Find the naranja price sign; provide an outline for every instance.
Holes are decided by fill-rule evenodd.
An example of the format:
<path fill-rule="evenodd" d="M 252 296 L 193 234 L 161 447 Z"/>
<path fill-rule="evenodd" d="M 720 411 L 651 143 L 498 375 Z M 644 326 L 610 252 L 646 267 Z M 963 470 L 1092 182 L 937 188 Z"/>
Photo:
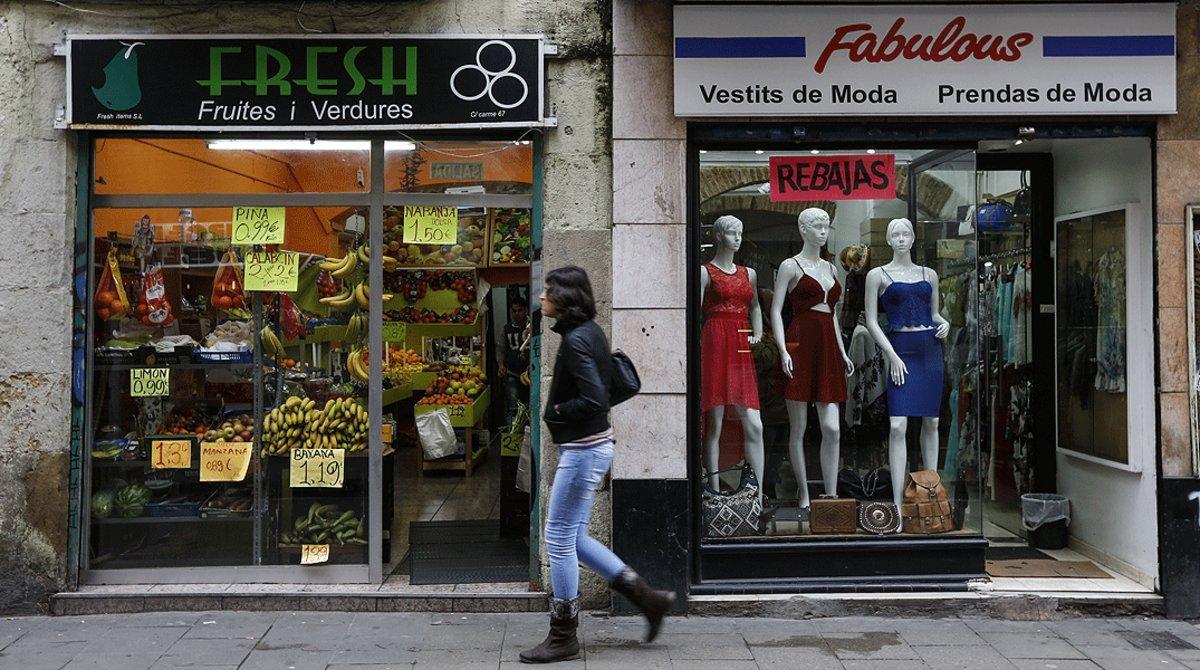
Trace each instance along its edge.
<path fill-rule="evenodd" d="M 457 237 L 458 215 L 457 208 L 452 206 L 404 206 L 403 243 L 442 245 L 455 244 Z"/>
<path fill-rule="evenodd" d="M 771 201 L 859 200 L 896 198 L 894 155 L 889 154 L 846 155 L 772 156 L 769 163 L 770 197 Z"/>
<path fill-rule="evenodd" d="M 232 245 L 251 245 L 284 244 L 285 235 L 286 207 L 234 207 L 232 222 Z"/>

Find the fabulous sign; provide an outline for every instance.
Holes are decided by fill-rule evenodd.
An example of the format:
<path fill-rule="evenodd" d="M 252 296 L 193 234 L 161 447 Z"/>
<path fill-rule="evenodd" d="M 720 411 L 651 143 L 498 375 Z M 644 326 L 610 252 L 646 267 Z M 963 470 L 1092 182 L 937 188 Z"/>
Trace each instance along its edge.
<path fill-rule="evenodd" d="M 169 37 L 68 37 L 68 125 L 74 128 L 210 129 L 233 130 L 288 129 L 292 130 L 463 127 L 510 127 L 543 125 L 543 38 L 531 36 L 478 37 L 446 36 L 231 37 L 210 35 Z"/>
<path fill-rule="evenodd" d="M 923 6 L 677 5 L 674 10 L 674 91 L 676 116 L 891 115 L 1164 114 L 1176 112 L 1175 69 L 1175 5 L 1162 3 L 1161 4 L 955 5 Z"/>

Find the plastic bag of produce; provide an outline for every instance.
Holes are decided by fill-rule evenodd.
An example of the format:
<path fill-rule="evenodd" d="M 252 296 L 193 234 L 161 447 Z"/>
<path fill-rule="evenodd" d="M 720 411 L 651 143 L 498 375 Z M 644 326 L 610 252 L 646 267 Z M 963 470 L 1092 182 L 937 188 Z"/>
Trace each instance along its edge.
<path fill-rule="evenodd" d="M 171 306 L 166 294 L 164 275 L 161 266 L 156 264 L 146 271 L 143 276 L 141 299 L 137 309 L 140 321 L 146 326 L 166 326 L 171 324 L 174 320 Z"/>
<path fill-rule="evenodd" d="M 286 340 L 299 340 L 307 335 L 303 315 L 297 305 L 290 296 L 284 293 L 279 293 L 279 319 Z"/>
<path fill-rule="evenodd" d="M 420 440 L 426 459 L 437 459 L 452 455 L 457 452 L 457 442 L 454 429 L 451 424 L 448 413 L 444 408 L 416 416 L 416 424 Z"/>
<path fill-rule="evenodd" d="M 107 257 L 94 298 L 95 310 L 102 320 L 119 319 L 129 312 L 130 306 L 120 272 L 117 253 L 115 248 L 110 248 Z"/>
<path fill-rule="evenodd" d="M 234 250 L 230 248 L 223 256 L 213 280 L 213 286 L 211 296 L 211 303 L 214 308 L 226 311 L 245 308 L 243 290 L 244 286 L 240 263 Z"/>
<path fill-rule="evenodd" d="M 516 476 L 516 485 L 518 489 L 526 493 L 531 493 L 532 468 L 531 463 L 531 436 L 530 429 L 527 425 L 525 428 L 519 456 L 518 465 Z"/>

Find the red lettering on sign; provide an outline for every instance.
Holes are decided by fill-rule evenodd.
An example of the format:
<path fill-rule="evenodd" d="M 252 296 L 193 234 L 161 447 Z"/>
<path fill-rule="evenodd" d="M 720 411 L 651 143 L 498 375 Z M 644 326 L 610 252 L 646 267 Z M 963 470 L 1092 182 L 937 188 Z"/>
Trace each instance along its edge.
<path fill-rule="evenodd" d="M 837 28 L 815 64 L 815 72 L 822 73 L 832 56 L 839 51 L 844 51 L 851 62 L 890 62 L 900 58 L 933 62 L 976 60 L 991 60 L 1001 62 L 1012 62 L 1021 58 L 1021 49 L 1033 43 L 1035 37 L 1029 32 L 1020 32 L 1007 36 L 966 32 L 966 17 L 958 16 L 949 21 L 936 36 L 917 33 L 907 36 L 900 33 L 906 19 L 898 17 L 881 40 L 873 30 L 873 25 L 866 23 L 849 24 Z"/>
<path fill-rule="evenodd" d="M 865 154 L 860 155 L 804 156 L 772 156 L 769 163 L 770 197 L 772 201 L 848 200 L 891 199 L 896 197 L 895 169 L 894 154 Z"/>

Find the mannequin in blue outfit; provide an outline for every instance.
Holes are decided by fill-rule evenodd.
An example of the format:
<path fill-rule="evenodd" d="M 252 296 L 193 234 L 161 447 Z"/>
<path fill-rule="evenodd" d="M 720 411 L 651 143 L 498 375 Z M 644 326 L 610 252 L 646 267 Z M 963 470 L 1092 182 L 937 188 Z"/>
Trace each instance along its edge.
<path fill-rule="evenodd" d="M 887 228 L 887 241 L 893 250 L 893 260 L 886 265 L 872 269 L 867 275 L 865 284 L 865 325 L 884 354 L 889 370 L 888 400 L 889 414 L 889 456 L 894 502 L 899 507 L 902 503 L 908 469 L 906 435 L 909 416 L 919 416 L 922 420 L 920 443 L 924 469 L 936 469 L 938 457 L 938 428 L 943 369 L 941 340 L 948 335 L 950 324 L 939 315 L 938 276 L 932 269 L 914 264 L 911 254 L 915 241 L 914 228 L 907 218 L 891 220 Z M 884 308 L 888 318 L 888 333 L 884 332 L 879 323 L 879 306 Z"/>

